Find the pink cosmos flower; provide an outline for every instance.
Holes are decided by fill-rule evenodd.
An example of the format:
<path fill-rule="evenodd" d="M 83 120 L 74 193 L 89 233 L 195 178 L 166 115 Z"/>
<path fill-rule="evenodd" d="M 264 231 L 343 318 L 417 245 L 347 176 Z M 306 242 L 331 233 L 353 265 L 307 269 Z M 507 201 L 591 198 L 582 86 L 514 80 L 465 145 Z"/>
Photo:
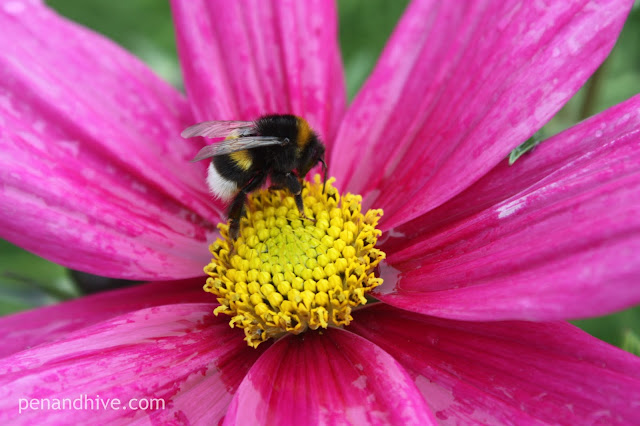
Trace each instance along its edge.
<path fill-rule="evenodd" d="M 154 281 L 175 279 L 102 294 L 1 319 L 0 406 L 2 423 L 121 421 L 168 423 L 309 423 L 632 423 L 640 418 L 640 363 L 636 357 L 594 339 L 562 320 L 608 313 L 640 302 L 640 97 L 633 98 L 545 142 L 510 168 L 504 157 L 541 127 L 585 81 L 609 53 L 631 6 L 632 0 L 560 1 L 543 4 L 527 1 L 411 2 L 370 78 L 348 109 L 336 36 L 335 6 L 328 1 L 282 2 L 174 1 L 173 6 L 187 98 L 155 76 L 142 63 L 106 39 L 62 19 L 37 2 L 1 1 L 0 132 L 0 228 L 2 237 L 63 265 L 102 275 Z M 330 169 L 339 188 L 364 195 L 365 205 L 384 209 L 382 247 L 387 254 L 382 286 L 373 294 L 382 302 L 358 310 L 350 327 L 287 337 L 250 349 L 225 318 L 212 316 L 213 296 L 201 291 L 203 266 L 210 260 L 206 245 L 216 237 L 215 224 L 224 219 L 223 206 L 210 198 L 204 180 L 204 164 L 188 164 L 200 143 L 179 138 L 183 128 L 206 119 L 248 119 L 274 112 L 305 116 L 327 144 Z M 34 408 L 32 401 L 82 397 L 103 399 L 163 398 L 167 407 L 156 410 L 48 410 Z"/>

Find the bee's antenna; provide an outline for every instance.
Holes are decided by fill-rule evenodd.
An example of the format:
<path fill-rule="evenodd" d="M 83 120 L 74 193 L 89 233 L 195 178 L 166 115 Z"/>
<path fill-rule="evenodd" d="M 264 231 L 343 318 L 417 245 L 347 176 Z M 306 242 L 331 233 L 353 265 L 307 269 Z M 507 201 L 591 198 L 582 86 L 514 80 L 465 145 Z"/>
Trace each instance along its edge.
<path fill-rule="evenodd" d="M 328 168 L 326 162 L 325 164 L 324 158 L 320 158 L 319 160 L 322 164 L 324 174 L 323 181 L 323 194 L 325 193 L 327 176 L 327 172 Z"/>

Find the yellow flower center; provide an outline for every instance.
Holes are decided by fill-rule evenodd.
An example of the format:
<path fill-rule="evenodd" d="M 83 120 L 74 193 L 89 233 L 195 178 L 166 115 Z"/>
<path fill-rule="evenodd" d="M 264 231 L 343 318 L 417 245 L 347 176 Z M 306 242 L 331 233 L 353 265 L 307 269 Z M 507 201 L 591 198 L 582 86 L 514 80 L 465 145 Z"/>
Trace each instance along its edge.
<path fill-rule="evenodd" d="M 302 194 L 308 220 L 301 218 L 293 198 L 288 191 L 259 190 L 250 195 L 247 203 L 246 216 L 241 219 L 239 236 L 235 242 L 229 240 L 227 223 L 218 225 L 222 237 L 209 246 L 214 259 L 204 269 L 209 276 L 203 289 L 216 295 L 220 306 L 214 310 L 214 314 L 224 313 L 231 316 L 230 325 L 243 328 L 249 345 L 255 347 L 270 338 L 276 338 L 288 333 L 298 334 L 310 329 L 347 326 L 352 319 L 351 312 L 354 307 L 366 303 L 365 293 L 382 283 L 382 279 L 375 277 L 374 269 L 386 254 L 374 247 L 381 231 L 375 228 L 383 210 L 371 210 L 361 213 L 361 196 L 349 194 L 341 196 L 333 186 L 334 178 L 327 180 L 325 193 L 319 176 L 315 176 L 314 183 L 305 182 Z"/>

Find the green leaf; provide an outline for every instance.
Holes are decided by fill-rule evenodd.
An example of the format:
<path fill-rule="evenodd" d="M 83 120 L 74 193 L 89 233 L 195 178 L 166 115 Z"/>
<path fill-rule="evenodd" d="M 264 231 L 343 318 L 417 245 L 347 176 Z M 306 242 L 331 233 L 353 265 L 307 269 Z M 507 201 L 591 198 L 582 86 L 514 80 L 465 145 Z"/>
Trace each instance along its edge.
<path fill-rule="evenodd" d="M 640 305 L 632 308 L 613 314 L 602 317 L 575 321 L 571 322 L 588 333 L 615 346 L 622 347 L 628 333 L 632 333 L 636 336 L 640 334 Z"/>
<path fill-rule="evenodd" d="M 2 262 L 0 266 L 0 316 L 76 297 L 80 294 L 65 268 L 50 262 L 21 249 L 3 240 L 0 240 L 0 258 Z"/>
<path fill-rule="evenodd" d="M 637 356 L 640 356 L 640 336 L 632 330 L 626 330 L 624 334 L 623 342 L 622 343 L 621 348 Z"/>
<path fill-rule="evenodd" d="M 338 2 L 340 43 L 345 70 L 348 98 L 353 98 L 373 69 L 384 47 L 397 23 L 409 2 L 408 0 L 351 0 Z"/>
<path fill-rule="evenodd" d="M 509 165 L 513 165 L 517 159 L 526 153 L 530 151 L 536 146 L 540 143 L 541 139 L 534 135 L 526 141 L 517 147 L 513 150 L 511 152 L 509 156 Z"/>

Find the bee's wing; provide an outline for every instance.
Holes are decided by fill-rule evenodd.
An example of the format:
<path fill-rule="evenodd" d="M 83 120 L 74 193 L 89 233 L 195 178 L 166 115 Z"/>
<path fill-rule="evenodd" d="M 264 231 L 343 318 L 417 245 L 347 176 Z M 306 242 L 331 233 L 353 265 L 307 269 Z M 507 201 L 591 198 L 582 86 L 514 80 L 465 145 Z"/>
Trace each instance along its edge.
<path fill-rule="evenodd" d="M 256 132 L 254 122 L 248 121 L 207 121 L 193 125 L 184 130 L 180 135 L 184 138 L 189 138 L 197 136 L 201 136 L 211 138 L 226 137 L 233 133 L 238 136 L 248 135 Z"/>
<path fill-rule="evenodd" d="M 226 139 L 217 143 L 203 147 L 191 162 L 196 162 L 208 158 L 228 154 L 234 152 L 265 146 L 278 145 L 284 145 L 289 141 L 270 136 L 248 136 L 246 137 L 242 137 Z"/>

